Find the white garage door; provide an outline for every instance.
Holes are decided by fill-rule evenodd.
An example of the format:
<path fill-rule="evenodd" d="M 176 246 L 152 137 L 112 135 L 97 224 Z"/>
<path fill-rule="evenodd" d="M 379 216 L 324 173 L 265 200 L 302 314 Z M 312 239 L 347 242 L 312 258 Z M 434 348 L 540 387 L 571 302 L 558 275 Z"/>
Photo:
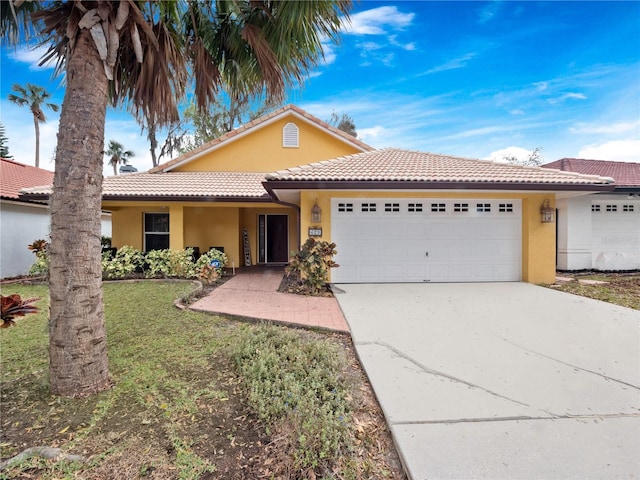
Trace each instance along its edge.
<path fill-rule="evenodd" d="M 592 264 L 595 269 L 602 270 L 634 270 L 640 268 L 640 200 L 634 199 L 625 199 L 621 200 L 595 200 L 592 204 Z"/>
<path fill-rule="evenodd" d="M 452 282 L 519 281 L 521 277 L 521 200 L 427 199 L 359 199 L 333 199 L 332 204 L 332 241 L 336 243 L 338 253 L 335 258 L 340 267 L 332 270 L 332 283 L 380 282 Z"/>

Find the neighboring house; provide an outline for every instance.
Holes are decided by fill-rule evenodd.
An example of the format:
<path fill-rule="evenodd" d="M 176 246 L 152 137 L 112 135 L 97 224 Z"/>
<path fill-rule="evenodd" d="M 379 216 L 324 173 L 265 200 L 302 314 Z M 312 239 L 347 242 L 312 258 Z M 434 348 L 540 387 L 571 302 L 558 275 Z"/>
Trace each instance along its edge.
<path fill-rule="evenodd" d="M 0 278 L 10 278 L 27 274 L 35 259 L 35 255 L 27 247 L 36 240 L 41 239 L 49 240 L 50 230 L 50 217 L 48 205 L 42 200 L 30 200 L 20 196 L 20 190 L 27 188 L 52 184 L 54 173 L 50 171 L 26 165 L 7 159 L 0 159 Z M 103 235 L 109 236 L 111 232 L 111 224 L 110 213 L 103 211 L 102 220 Z"/>
<path fill-rule="evenodd" d="M 640 269 L 640 163 L 635 163 L 566 158 L 542 166 L 545 168 L 571 172 L 609 177 L 615 180 L 613 191 L 584 196 L 561 199 L 557 202 L 558 216 L 557 224 L 558 232 L 557 266 L 559 270 L 592 270 L 613 271 L 636 270 Z"/>
<path fill-rule="evenodd" d="M 53 180 L 53 172 L 19 163 L 9 159 L 0 159 L 0 278 L 9 278 L 27 274 L 35 259 L 34 253 L 27 248 L 37 239 L 48 239 L 50 231 L 50 219 L 48 205 L 40 203 L 22 200 L 19 196 L 19 191 L 23 188 L 51 184 Z"/>
<path fill-rule="evenodd" d="M 430 282 L 504 281 L 551 282 L 555 279 L 555 224 L 541 223 L 541 206 L 546 202 L 553 208 L 557 199 L 613 189 L 607 178 L 396 149 L 377 150 L 293 106 L 287 106 L 237 129 L 197 149 L 146 172 L 106 178 L 103 189 L 103 207 L 113 213 L 113 246 L 129 245 L 141 249 L 197 247 L 201 253 L 214 246 L 223 248 L 232 266 L 283 264 L 309 236 L 337 243 L 339 268 L 332 270 L 333 282 Z M 29 198 L 43 198 L 47 191 L 30 191 Z"/>

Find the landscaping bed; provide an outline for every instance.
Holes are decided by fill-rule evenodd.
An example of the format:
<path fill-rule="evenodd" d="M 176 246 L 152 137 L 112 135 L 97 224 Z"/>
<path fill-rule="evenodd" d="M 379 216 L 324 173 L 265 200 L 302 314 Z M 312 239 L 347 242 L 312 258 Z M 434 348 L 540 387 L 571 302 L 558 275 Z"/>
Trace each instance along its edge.
<path fill-rule="evenodd" d="M 633 309 L 640 310 L 640 273 L 636 272 L 628 273 L 576 272 L 578 273 L 563 272 L 558 274 L 558 278 L 567 280 L 560 280 L 549 286 L 554 289 L 615 304 Z"/>

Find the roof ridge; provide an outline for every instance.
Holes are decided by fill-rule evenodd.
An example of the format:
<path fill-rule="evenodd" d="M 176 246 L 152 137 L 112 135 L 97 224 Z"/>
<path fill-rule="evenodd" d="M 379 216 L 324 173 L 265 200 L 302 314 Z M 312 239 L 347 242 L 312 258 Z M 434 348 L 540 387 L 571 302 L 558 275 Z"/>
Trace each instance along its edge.
<path fill-rule="evenodd" d="M 188 152 L 184 153 L 173 159 L 150 169 L 148 173 L 157 173 L 172 167 L 180 163 L 188 161 L 191 158 L 209 149 L 225 142 L 238 135 L 248 131 L 262 124 L 266 124 L 270 120 L 289 111 L 293 112 L 305 119 L 327 130 L 340 137 L 344 140 L 352 143 L 367 151 L 375 150 L 374 148 L 355 137 L 332 126 L 299 107 L 293 104 L 288 104 L 263 115 L 233 129 Z"/>

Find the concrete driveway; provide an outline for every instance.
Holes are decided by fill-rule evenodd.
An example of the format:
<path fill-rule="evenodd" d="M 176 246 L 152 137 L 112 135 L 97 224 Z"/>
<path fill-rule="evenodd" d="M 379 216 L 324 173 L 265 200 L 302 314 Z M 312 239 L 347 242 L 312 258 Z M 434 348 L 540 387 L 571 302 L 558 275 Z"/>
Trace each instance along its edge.
<path fill-rule="evenodd" d="M 350 327 L 356 348 L 382 407 L 408 473 L 411 479 L 607 479 L 640 478 L 640 312 L 523 283 L 481 283 L 473 284 L 337 284 L 336 296 Z"/>

